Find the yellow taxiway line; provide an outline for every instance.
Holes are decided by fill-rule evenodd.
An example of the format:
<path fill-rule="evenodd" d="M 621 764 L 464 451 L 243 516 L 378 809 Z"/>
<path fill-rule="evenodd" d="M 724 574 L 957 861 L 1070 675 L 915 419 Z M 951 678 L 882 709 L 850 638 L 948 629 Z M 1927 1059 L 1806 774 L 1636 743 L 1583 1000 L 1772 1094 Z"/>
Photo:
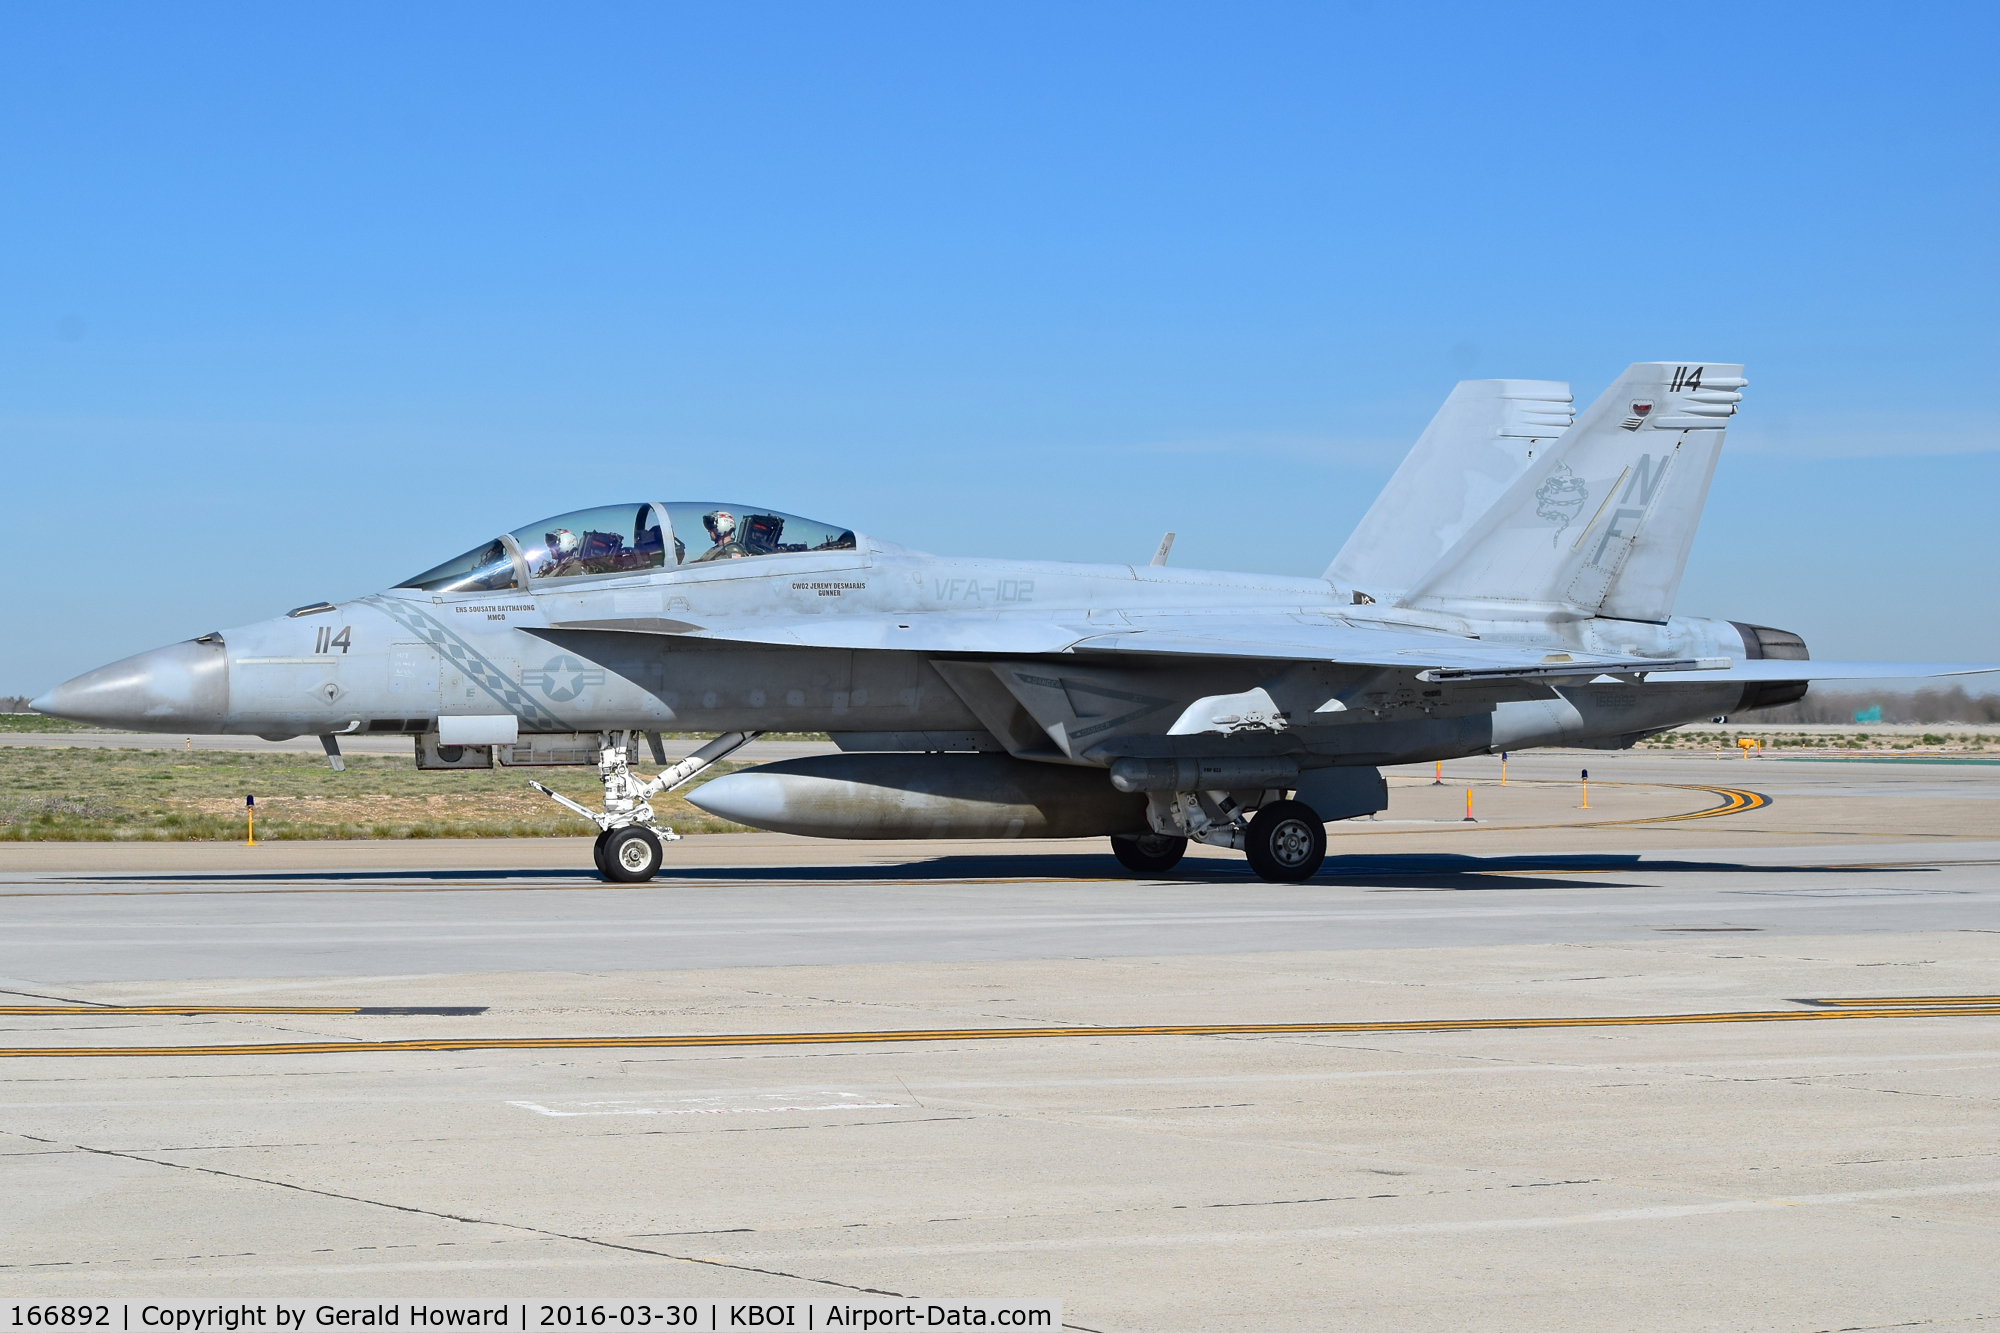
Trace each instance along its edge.
<path fill-rule="evenodd" d="M 474 1016 L 485 1012 L 485 1006 L 262 1006 L 67 1004 L 45 1005 L 0 1005 L 0 1017 L 108 1015 L 113 1016 L 150 1015 L 173 1016 L 206 1015 L 336 1015 L 359 1016 Z"/>
<path fill-rule="evenodd" d="M 1771 798 L 1764 794 L 1741 789 L 1696 785 L 1676 785 L 1674 789 L 1709 792 L 1724 798 L 1722 804 L 1703 810 L 1672 815 L 1626 820 L 1594 822 L 1583 827 L 1613 827 L 1629 825 L 1677 822 L 1734 815 L 1771 805 Z M 1629 785 L 1605 783 L 1600 785 Z"/>
<path fill-rule="evenodd" d="M 328 1040 L 208 1045 L 0 1048 L 0 1058 L 319 1055 L 492 1050 L 654 1049 L 1173 1036 L 1258 1036 L 1372 1034 L 1830 1021 L 1988 1016 L 2000 1017 L 2000 997 L 1940 997 L 1808 1001 L 1803 1009 L 1669 1014 L 1412 1020 L 1408 1021 L 1076 1026 L 765 1033 L 516 1037 L 468 1037 L 395 1040 Z"/>

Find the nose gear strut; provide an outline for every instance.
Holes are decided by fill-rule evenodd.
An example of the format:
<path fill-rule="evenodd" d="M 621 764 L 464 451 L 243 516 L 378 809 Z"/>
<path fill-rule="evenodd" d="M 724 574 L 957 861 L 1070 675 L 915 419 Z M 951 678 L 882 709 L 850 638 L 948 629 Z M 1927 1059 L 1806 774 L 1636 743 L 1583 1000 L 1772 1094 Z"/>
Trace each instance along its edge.
<path fill-rule="evenodd" d="M 725 732 L 650 780 L 642 780 L 631 771 L 628 755 L 634 731 L 602 732 L 598 770 L 604 789 L 604 810 L 596 812 L 532 779 L 529 786 L 599 826 L 600 833 L 595 854 L 599 870 L 609 878 L 638 883 L 651 879 L 660 866 L 659 843 L 679 840 L 679 834 L 658 823 L 649 798 L 669 792 L 763 733 L 756 731 Z M 637 834 L 618 836 L 627 829 L 638 830 Z"/>

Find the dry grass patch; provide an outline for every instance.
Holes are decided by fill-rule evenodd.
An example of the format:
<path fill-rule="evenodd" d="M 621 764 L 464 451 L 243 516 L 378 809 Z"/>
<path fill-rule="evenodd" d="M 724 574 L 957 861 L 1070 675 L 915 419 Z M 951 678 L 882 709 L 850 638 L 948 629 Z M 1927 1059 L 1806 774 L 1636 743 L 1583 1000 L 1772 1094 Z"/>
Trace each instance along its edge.
<path fill-rule="evenodd" d="M 591 807 L 602 801 L 594 767 L 419 772 L 410 760 L 350 754 L 345 773 L 332 772 L 322 757 L 290 753 L 262 754 L 67 747 L 0 747 L 0 840 L 231 840 L 244 836 L 244 796 L 255 794 L 259 840 L 519 836 L 572 836 L 590 832 L 590 824 L 527 787 L 530 776 Z M 734 832 L 744 828 L 693 809 L 677 794 L 653 802 L 663 821 L 683 832 Z M 709 769 L 681 793 L 738 766 L 724 763 Z"/>

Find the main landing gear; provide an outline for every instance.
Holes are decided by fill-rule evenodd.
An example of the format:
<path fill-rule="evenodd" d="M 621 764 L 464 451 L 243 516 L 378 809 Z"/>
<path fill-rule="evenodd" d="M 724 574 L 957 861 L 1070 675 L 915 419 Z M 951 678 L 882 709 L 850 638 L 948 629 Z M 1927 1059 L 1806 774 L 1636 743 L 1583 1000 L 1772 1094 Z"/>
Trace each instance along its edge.
<path fill-rule="evenodd" d="M 1145 834 L 1113 836 L 1112 849 L 1120 863 L 1138 875 L 1162 875 L 1182 859 L 1190 840 L 1243 851 L 1254 873 L 1267 882 L 1292 883 L 1307 881 L 1321 868 L 1326 852 L 1325 825 L 1316 811 L 1303 802 L 1283 798 L 1283 791 L 1265 791 L 1254 808 L 1247 809 L 1226 792 L 1148 793 L 1148 820 L 1154 831 Z"/>
<path fill-rule="evenodd" d="M 1245 831 L 1244 850 L 1253 872 L 1267 882 L 1292 883 L 1307 881 L 1319 870 L 1326 853 L 1326 828 L 1312 808 L 1296 800 L 1280 800 L 1259 807 Z"/>
<path fill-rule="evenodd" d="M 1184 856 L 1188 843 L 1188 838 L 1150 833 L 1134 836 L 1113 836 L 1111 840 L 1114 854 L 1127 869 L 1139 874 L 1162 874 L 1174 868 Z"/>
<path fill-rule="evenodd" d="M 605 794 L 603 811 L 594 811 L 540 783 L 532 781 L 528 785 L 599 826 L 600 831 L 592 853 L 599 875 L 612 882 L 637 883 L 650 881 L 662 867 L 664 842 L 679 840 L 671 828 L 658 823 L 649 798 L 669 792 L 763 733 L 754 731 L 725 733 L 650 780 L 641 780 L 631 772 L 628 749 L 637 732 L 604 732 L 598 767 Z"/>

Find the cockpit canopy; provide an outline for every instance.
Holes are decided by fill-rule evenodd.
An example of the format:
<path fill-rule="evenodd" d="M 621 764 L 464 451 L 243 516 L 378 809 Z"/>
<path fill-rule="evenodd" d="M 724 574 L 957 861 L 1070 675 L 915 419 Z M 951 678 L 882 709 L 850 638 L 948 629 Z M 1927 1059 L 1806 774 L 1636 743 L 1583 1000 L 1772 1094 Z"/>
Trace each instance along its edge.
<path fill-rule="evenodd" d="M 488 592 L 575 578 L 629 574 L 727 559 L 856 549 L 854 531 L 756 506 L 701 502 L 635 502 L 559 515 L 506 534 L 396 586 L 434 592 Z"/>

